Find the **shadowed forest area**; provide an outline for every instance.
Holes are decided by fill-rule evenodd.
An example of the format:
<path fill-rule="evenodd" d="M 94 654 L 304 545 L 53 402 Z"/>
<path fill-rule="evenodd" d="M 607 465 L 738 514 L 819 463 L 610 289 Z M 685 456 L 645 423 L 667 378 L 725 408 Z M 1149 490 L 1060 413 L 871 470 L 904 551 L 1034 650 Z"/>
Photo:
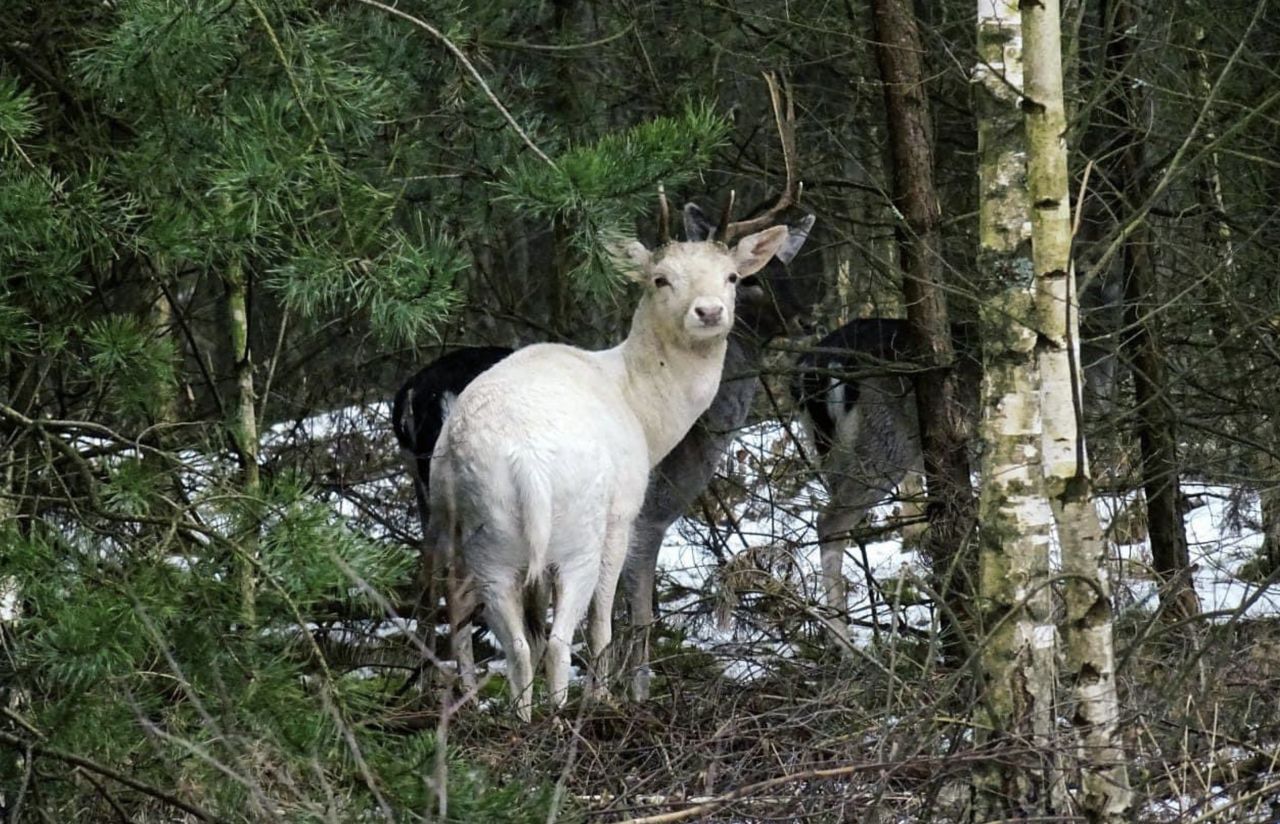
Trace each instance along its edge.
<path fill-rule="evenodd" d="M 891 0 L 787 2 L 320 0 L 0 0 L 0 822 L 983 822 L 1006 821 L 1271 822 L 1280 820 L 1280 210 L 1280 14 L 1267 0 Z M 530 723 L 518 720 L 507 656 L 477 607 L 474 680 L 456 658 L 457 602 L 443 604 L 449 558 L 424 539 L 423 495 L 393 433 L 393 397 L 418 369 L 459 348 L 558 342 L 596 351 L 617 345 L 674 273 L 638 267 L 617 250 L 636 238 L 661 261 L 666 238 L 716 245 L 733 221 L 761 215 L 789 240 L 758 275 L 743 271 L 718 400 L 653 476 L 671 517 L 640 515 L 603 655 L 575 641 L 565 706 L 537 670 Z"/>

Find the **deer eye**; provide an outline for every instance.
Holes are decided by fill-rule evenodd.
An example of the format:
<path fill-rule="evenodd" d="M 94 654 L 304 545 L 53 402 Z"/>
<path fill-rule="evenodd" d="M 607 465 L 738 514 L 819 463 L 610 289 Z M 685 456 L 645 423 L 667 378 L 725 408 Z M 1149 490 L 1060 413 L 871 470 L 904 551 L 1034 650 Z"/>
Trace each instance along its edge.
<path fill-rule="evenodd" d="M 667 278 L 662 276 L 659 276 L 654 278 L 653 283 L 656 288 L 668 287 L 671 285 L 670 282 Z"/>
<path fill-rule="evenodd" d="M 734 272 L 728 276 L 728 282 L 731 284 L 736 284 L 740 281 L 740 277 L 738 273 Z"/>

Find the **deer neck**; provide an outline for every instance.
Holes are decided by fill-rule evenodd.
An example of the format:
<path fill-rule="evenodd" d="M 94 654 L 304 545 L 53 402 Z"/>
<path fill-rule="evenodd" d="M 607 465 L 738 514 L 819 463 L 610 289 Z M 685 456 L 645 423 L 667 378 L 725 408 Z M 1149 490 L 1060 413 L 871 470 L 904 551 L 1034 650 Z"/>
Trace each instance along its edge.
<path fill-rule="evenodd" d="M 644 430 L 652 466 L 657 464 L 686 434 L 700 415 L 710 406 L 718 390 L 724 365 L 727 342 L 724 338 L 688 344 L 666 340 L 647 324 L 636 323 L 621 348 L 624 371 L 623 393 Z"/>
<path fill-rule="evenodd" d="M 753 336 L 741 335 L 736 332 L 729 337 L 720 384 L 714 398 L 702 419 L 702 428 L 711 436 L 724 439 L 744 425 L 758 387 L 762 350 L 760 343 Z"/>

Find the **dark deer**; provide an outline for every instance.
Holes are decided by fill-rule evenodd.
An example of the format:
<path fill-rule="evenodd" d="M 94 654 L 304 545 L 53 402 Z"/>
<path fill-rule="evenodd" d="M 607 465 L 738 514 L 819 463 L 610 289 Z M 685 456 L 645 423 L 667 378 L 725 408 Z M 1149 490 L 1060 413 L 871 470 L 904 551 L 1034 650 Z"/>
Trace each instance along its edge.
<path fill-rule="evenodd" d="M 923 508 L 918 498 L 922 489 L 923 459 L 912 372 L 913 359 L 910 332 L 906 320 L 881 318 L 856 319 L 830 333 L 800 359 L 790 387 L 799 408 L 830 496 L 817 521 L 825 603 L 834 612 L 833 631 L 847 642 L 847 587 L 843 572 L 844 550 L 872 507 L 896 493 L 905 506 L 904 540 L 915 540 L 923 527 Z M 981 369 L 977 331 L 972 324 L 957 323 L 952 328 L 964 404 L 972 432 L 978 422 Z M 1086 399 L 1106 404 L 1115 375 L 1115 359 L 1107 348 L 1091 340 L 1081 345 Z M 1105 325 L 1112 296 L 1087 293 L 1081 300 L 1094 312 L 1099 325 Z"/>

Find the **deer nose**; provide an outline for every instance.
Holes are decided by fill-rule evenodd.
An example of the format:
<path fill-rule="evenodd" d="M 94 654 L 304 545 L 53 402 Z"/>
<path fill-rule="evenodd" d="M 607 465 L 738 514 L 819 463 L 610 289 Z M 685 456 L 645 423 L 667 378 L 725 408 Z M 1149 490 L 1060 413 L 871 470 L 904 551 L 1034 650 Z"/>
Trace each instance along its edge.
<path fill-rule="evenodd" d="M 700 306 L 695 308 L 695 313 L 704 325 L 709 326 L 717 325 L 720 321 L 724 313 L 724 306 L 714 306 L 706 307 Z"/>

